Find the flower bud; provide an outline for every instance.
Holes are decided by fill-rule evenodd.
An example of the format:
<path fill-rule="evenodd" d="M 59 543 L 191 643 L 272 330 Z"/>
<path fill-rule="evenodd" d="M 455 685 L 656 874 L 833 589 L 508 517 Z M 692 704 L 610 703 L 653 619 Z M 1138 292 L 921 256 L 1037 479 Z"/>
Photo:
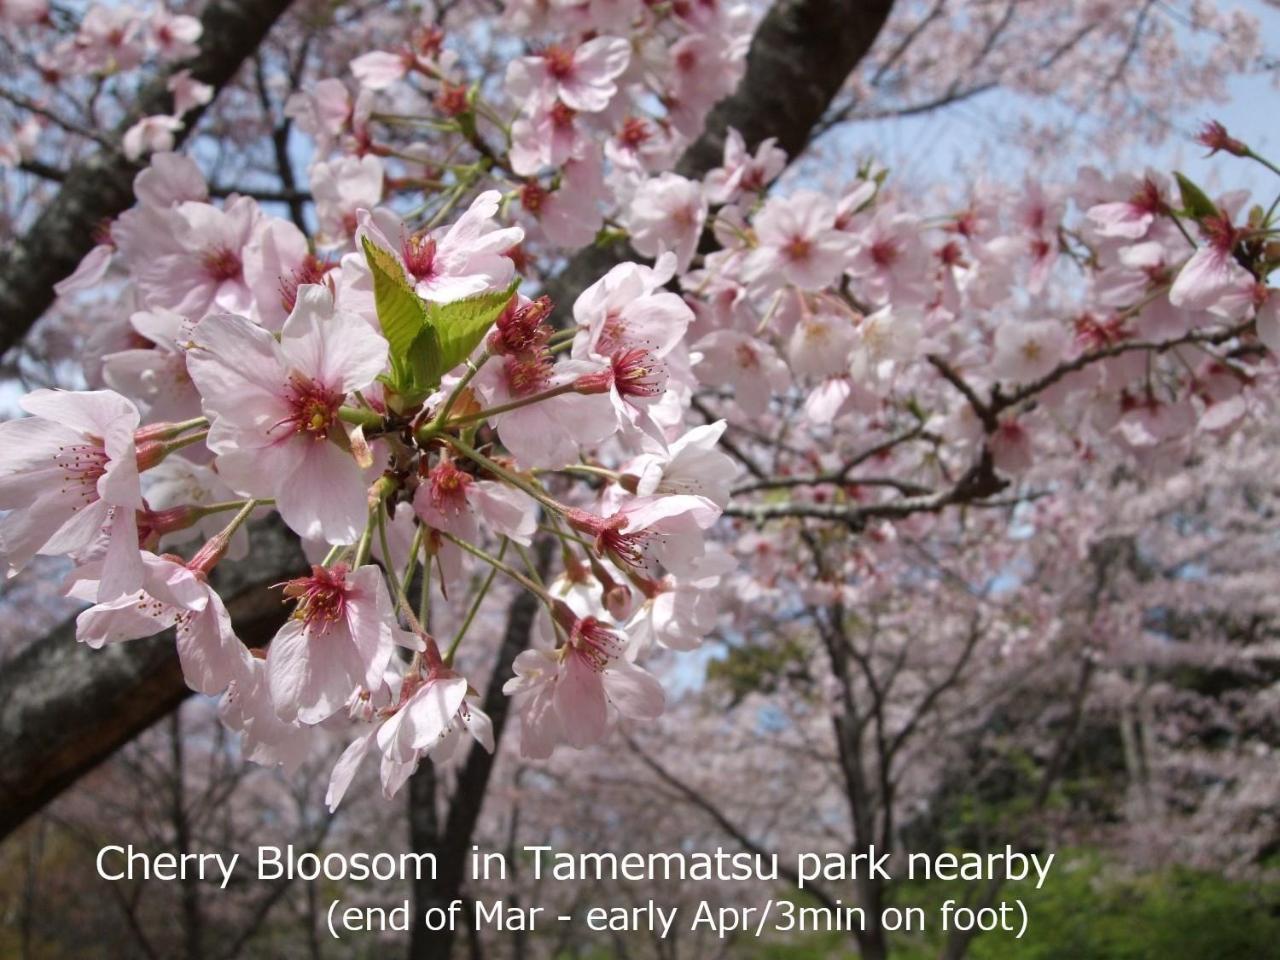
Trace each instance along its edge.
<path fill-rule="evenodd" d="M 471 107 L 468 101 L 468 89 L 462 85 L 456 85 L 445 82 L 435 94 L 434 101 L 437 108 L 444 116 L 455 117 L 470 111 Z"/>
<path fill-rule="evenodd" d="M 186 565 L 193 572 L 200 576 L 207 578 L 217 564 L 225 556 L 230 544 L 230 537 L 223 531 L 211 538 L 203 545 Z"/>
<path fill-rule="evenodd" d="M 1223 125 L 1217 121 L 1211 121 L 1205 124 L 1196 138 L 1198 142 L 1210 150 L 1210 155 L 1223 151 L 1238 157 L 1243 157 L 1248 155 L 1250 151 L 1247 145 L 1231 136 Z"/>
<path fill-rule="evenodd" d="M 160 511 L 154 511 L 147 509 L 138 512 L 137 520 L 140 543 L 151 542 L 153 538 L 157 541 L 167 534 L 190 528 L 201 519 L 201 511 L 193 505 L 183 505 Z"/>

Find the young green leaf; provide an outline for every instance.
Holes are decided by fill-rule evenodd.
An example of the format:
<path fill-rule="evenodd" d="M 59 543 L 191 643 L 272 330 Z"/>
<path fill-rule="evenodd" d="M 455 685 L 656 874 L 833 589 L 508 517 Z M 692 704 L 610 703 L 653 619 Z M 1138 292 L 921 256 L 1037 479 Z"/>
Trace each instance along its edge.
<path fill-rule="evenodd" d="M 441 353 L 436 331 L 430 324 L 425 324 L 410 348 L 406 359 L 407 379 L 399 391 L 406 405 L 410 407 L 418 405 L 438 386 L 442 375 L 437 371 L 435 360 Z"/>
<path fill-rule="evenodd" d="M 413 357 L 414 365 L 423 364 L 432 387 L 438 384 L 443 375 L 464 361 L 480 343 L 510 302 L 519 283 L 518 279 L 504 291 L 489 292 L 443 305 L 431 303 L 427 305 L 427 324 L 435 333 L 434 342 L 414 347 L 423 350 L 430 348 L 433 352 L 427 357 Z"/>
<path fill-rule="evenodd" d="M 427 307 L 410 286 L 403 269 L 394 256 L 364 238 L 363 246 L 373 279 L 375 302 L 379 323 L 389 346 L 393 375 L 392 380 L 407 385 L 410 349 L 427 323 Z"/>
<path fill-rule="evenodd" d="M 1209 217 L 1219 216 L 1219 212 L 1216 206 L 1198 185 L 1179 172 L 1175 172 L 1175 177 L 1179 186 L 1183 206 L 1188 215 L 1199 222 Z"/>

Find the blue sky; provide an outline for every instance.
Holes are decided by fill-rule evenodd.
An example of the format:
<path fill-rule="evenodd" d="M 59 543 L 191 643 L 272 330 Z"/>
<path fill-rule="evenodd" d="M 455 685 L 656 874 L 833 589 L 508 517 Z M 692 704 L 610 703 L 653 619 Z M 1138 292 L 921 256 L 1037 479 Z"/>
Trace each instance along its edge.
<path fill-rule="evenodd" d="M 1022 176 L 1028 165 L 1027 153 L 1014 149 L 1001 158 L 1008 119 L 1053 107 L 998 90 L 968 102 L 957 104 L 933 114 L 857 125 L 849 134 L 850 145 L 858 152 L 881 157 L 901 174 L 932 182 L 980 167 L 998 176 Z M 1280 95 L 1272 76 L 1234 77 L 1229 83 L 1229 99 L 1219 103 L 1207 103 L 1180 120 L 1182 135 L 1157 146 L 1136 143 L 1114 162 L 1091 157 L 1087 150 L 1064 158 L 1071 175 L 1078 164 L 1091 162 L 1104 169 L 1140 169 L 1148 165 L 1160 169 L 1179 169 L 1206 185 L 1245 186 L 1265 191 L 1280 186 L 1274 177 L 1255 164 L 1220 157 L 1205 160 L 1203 149 L 1189 140 L 1205 120 L 1216 119 L 1259 152 L 1280 163 L 1280 133 L 1275 126 Z M 1257 16 L 1262 24 L 1262 46 L 1272 56 L 1280 55 L 1280 10 L 1265 0 L 1238 0 L 1233 6 Z"/>

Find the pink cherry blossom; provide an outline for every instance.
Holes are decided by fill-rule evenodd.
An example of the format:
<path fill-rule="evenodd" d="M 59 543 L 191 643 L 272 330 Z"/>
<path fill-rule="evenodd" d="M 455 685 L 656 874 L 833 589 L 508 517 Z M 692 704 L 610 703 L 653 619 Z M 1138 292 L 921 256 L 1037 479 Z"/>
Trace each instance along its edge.
<path fill-rule="evenodd" d="M 1099 204 L 1089 209 L 1088 216 L 1100 236 L 1118 238 L 1126 240 L 1139 240 L 1145 237 L 1158 216 L 1168 209 L 1167 196 L 1168 187 L 1166 179 L 1154 173 L 1149 173 L 1139 181 L 1132 178 L 1126 183 L 1131 192 L 1130 199 Z"/>
<path fill-rule="evenodd" d="M 48 0 L 5 0 L 0 5 L 0 24 L 17 27 L 29 26 L 37 24 L 45 20 L 48 15 Z"/>
<path fill-rule="evenodd" d="M 140 589 L 106 602 L 99 602 L 77 616 L 77 639 L 97 649 L 106 644 L 147 637 L 176 626 L 177 650 L 187 684 L 198 692 L 210 695 L 221 694 L 243 671 L 245 652 L 232 627 L 230 617 L 217 593 L 200 576 L 174 558 L 162 557 L 145 551 L 140 556 L 145 571 Z M 99 592 L 100 564 L 93 564 L 76 571 L 76 581 L 67 592 L 70 596 L 92 602 Z"/>
<path fill-rule="evenodd" d="M 231 682 L 219 703 L 219 716 L 226 727 L 241 734 L 241 748 L 247 759 L 265 766 L 281 766 L 286 776 L 294 772 L 312 749 L 312 741 L 307 727 L 295 721 L 284 721 L 277 715 L 269 687 L 267 662 L 245 652 L 242 673 Z"/>
<path fill-rule="evenodd" d="M 251 495 L 274 497 L 283 519 L 302 536 L 337 543 L 352 543 L 364 528 L 367 511 L 365 479 L 349 451 L 339 411 L 349 394 L 370 384 L 386 365 L 387 342 L 360 317 L 335 309 L 331 291 L 320 285 L 301 287 L 297 304 L 284 326 L 279 343 L 263 329 L 238 316 L 216 315 L 204 319 L 191 334 L 195 345 L 187 354 L 188 368 L 212 423 L 207 446 L 217 454 L 218 469 L 233 487 Z"/>
<path fill-rule="evenodd" d="M 1273 289 L 1267 288 L 1265 301 L 1257 310 L 1256 327 L 1258 338 L 1275 354 L 1280 356 L 1280 293 Z"/>
<path fill-rule="evenodd" d="M 849 273 L 858 280 L 858 287 L 866 299 L 875 304 L 919 304 L 925 299 L 925 278 L 928 253 L 920 239 L 918 222 L 910 215 L 881 210 L 876 213 L 861 231 L 855 232 L 856 249 L 849 264 Z"/>
<path fill-rule="evenodd" d="M 559 742 L 581 749 L 602 741 L 609 729 L 612 712 L 632 719 L 654 719 L 665 709 L 665 694 L 654 676 L 625 658 L 621 639 L 594 617 L 578 617 L 570 611 L 560 616 L 568 640 L 555 653 L 542 649 L 523 651 L 512 664 L 516 676 L 504 685 L 504 693 L 523 697 L 521 751 L 524 756 L 535 759 L 548 757 Z"/>
<path fill-rule="evenodd" d="M 173 13 L 163 8 L 152 11 L 147 23 L 148 40 L 162 59 L 171 60 L 186 59 L 195 55 L 198 51 L 197 42 L 203 34 L 202 24 L 196 17 Z M 186 112 L 179 108 L 176 112 L 180 113 Z"/>
<path fill-rule="evenodd" d="M 661 288 L 673 277 L 676 266 L 674 255 L 660 257 L 653 268 L 631 263 L 620 263 L 582 292 L 574 302 L 573 318 L 579 329 L 574 341 L 572 355 L 576 358 L 607 357 L 621 348 L 642 348 L 659 360 L 665 358 L 682 339 L 693 318 L 692 310 L 679 296 Z"/>
<path fill-rule="evenodd" d="M 320 80 L 308 89 L 291 95 L 286 102 L 284 110 L 285 116 L 291 118 L 298 129 L 316 139 L 319 152 L 323 155 L 345 129 L 352 114 L 352 99 L 345 85 L 338 79 L 329 78 Z"/>
<path fill-rule="evenodd" d="M 171 150 L 174 143 L 175 135 L 184 125 L 178 117 L 163 115 L 145 117 L 129 128 L 122 139 L 122 147 L 125 154 L 130 160 L 136 160 L 144 154 Z"/>
<path fill-rule="evenodd" d="M 521 176 L 534 176 L 547 167 L 559 168 L 580 152 L 583 143 L 576 111 L 559 100 L 542 103 L 536 103 L 512 123 L 512 143 L 510 155 L 513 172 Z"/>
<path fill-rule="evenodd" d="M 148 420 L 179 422 L 199 416 L 201 412 L 200 398 L 188 373 L 186 365 L 186 347 L 193 325 L 179 314 L 160 308 L 153 311 L 139 311 L 130 316 L 130 327 L 153 345 L 146 348 L 132 348 L 103 356 L 103 379 L 110 387 L 145 402 Z"/>
<path fill-rule="evenodd" d="M 366 155 L 360 158 L 344 157 L 331 162 L 316 163 L 310 168 L 310 179 L 321 235 L 328 243 L 345 245 L 356 230 L 358 211 L 376 206 L 383 197 L 383 168 L 378 156 Z"/>
<path fill-rule="evenodd" d="M 849 254 L 847 237 L 835 228 L 835 212 L 831 204 L 817 192 L 802 190 L 787 198 L 774 197 L 767 201 L 763 211 L 754 219 L 759 245 L 749 258 L 746 270 L 748 277 L 767 288 L 790 283 L 804 290 L 818 290 L 830 283 L 845 268 Z"/>
<path fill-rule="evenodd" d="M 594 540 L 596 552 L 623 566 L 641 568 L 651 560 L 677 576 L 691 575 L 704 555 L 704 534 L 720 516 L 721 508 L 705 497 L 687 494 L 675 495 L 638 497 L 625 501 L 612 515 L 601 517 L 576 508 L 567 512 L 567 519 L 575 529 Z"/>
<path fill-rule="evenodd" d="M 660 495 L 691 495 L 703 497 L 722 509 L 729 503 L 731 485 L 740 468 L 731 457 L 717 449 L 717 444 L 727 425 L 724 420 L 691 428 L 671 443 L 665 451 L 644 453 L 626 462 L 620 469 L 623 476 L 634 478 L 634 493 L 641 497 Z"/>
<path fill-rule="evenodd" d="M 251 198 L 241 197 L 220 208 L 202 202 L 186 201 L 164 211 L 143 212 L 134 221 L 123 218 L 113 234 L 122 253 L 128 258 L 135 278 L 148 306 L 166 308 L 197 320 L 214 309 L 248 315 L 253 309 L 253 300 L 243 272 L 246 251 L 264 225 L 259 207 Z"/>
<path fill-rule="evenodd" d="M 385 90 L 404 78 L 413 64 L 413 57 L 407 53 L 397 53 L 375 50 L 362 54 L 351 61 L 350 68 L 357 81 L 366 89 L 377 91 Z"/>
<path fill-rule="evenodd" d="M 573 391 L 488 417 L 504 444 L 521 466 L 555 468 L 577 460 L 580 449 L 602 442 L 618 430 L 617 417 L 607 393 L 580 394 Z M 553 365 L 547 355 L 501 357 L 485 365 L 472 383 L 489 407 L 504 405 L 570 384 L 588 376 L 598 376 L 601 372 L 598 364 L 585 361 L 566 361 Z"/>
<path fill-rule="evenodd" d="M 1052 321 L 1038 321 L 1018 322 L 1002 323 L 996 330 L 993 365 L 998 376 L 1011 383 L 1029 383 L 1043 377 L 1069 356 L 1070 337 L 1068 331 L 1059 323 Z"/>
<path fill-rule="evenodd" d="M 693 346 L 697 357 L 694 366 L 701 379 L 733 386 L 737 405 L 749 416 L 759 416 L 767 408 L 771 395 L 784 389 L 790 381 L 790 375 L 787 367 L 772 346 L 748 334 L 732 330 L 719 330 L 701 339 Z"/>
<path fill-rule="evenodd" d="M 1241 233 L 1225 214 L 1208 218 L 1200 225 L 1204 242 L 1180 270 L 1169 293 L 1170 302 L 1183 309 L 1206 310 L 1220 314 L 1231 320 L 1239 320 L 1251 303 L 1255 278 L 1234 259 L 1234 250 Z"/>
<path fill-rule="evenodd" d="M 469 542 L 477 540 L 481 525 L 522 545 L 528 545 L 537 525 L 537 511 L 535 502 L 523 493 L 496 481 L 480 480 L 460 470 L 450 460 L 441 460 L 419 487 L 414 498 L 414 510 L 424 523 Z"/>
<path fill-rule="evenodd" d="M 278 332 L 296 305 L 299 290 L 307 284 L 332 283 L 328 272 L 336 265 L 325 257 L 312 252 L 305 235 L 290 221 L 273 220 L 258 232 L 244 254 L 244 276 L 254 304 L 252 319 L 271 331 Z"/>
<path fill-rule="evenodd" d="M 214 88 L 193 78 L 189 69 L 175 72 L 169 79 L 167 85 L 174 98 L 174 116 L 181 118 L 195 108 L 211 103 L 214 93 Z"/>
<path fill-rule="evenodd" d="M 574 110 L 591 113 L 604 110 L 617 92 L 616 79 L 626 70 L 630 57 L 630 48 L 626 41 L 616 37 L 598 36 L 574 49 L 553 46 L 543 51 L 541 55 L 522 58 L 511 63 L 506 76 L 506 87 L 509 94 L 518 100 L 527 101 L 536 94 L 559 100 Z"/>
<path fill-rule="evenodd" d="M 858 339 L 853 320 L 847 313 L 811 312 L 797 321 L 789 342 L 788 359 L 792 372 L 799 376 L 812 376 L 823 377 L 835 375 L 848 369 L 850 353 Z"/>
<path fill-rule="evenodd" d="M 704 178 L 707 199 L 714 204 L 733 203 L 741 193 L 759 193 L 779 175 L 786 165 L 786 153 L 777 147 L 775 138 L 768 138 L 760 142 L 753 155 L 747 151 L 745 142 L 739 132 L 731 126 L 726 137 L 723 167 L 712 169 Z"/>
<path fill-rule="evenodd" d="M 885 306 L 863 318 L 857 327 L 857 340 L 850 363 L 850 373 L 858 382 L 869 384 L 888 379 L 898 369 L 919 356 L 922 333 L 922 324 L 918 311 L 910 305 L 896 307 Z"/>
<path fill-rule="evenodd" d="M 608 196 L 604 186 L 601 149 L 589 144 L 579 154 L 565 163 L 559 188 L 550 192 L 536 182 L 527 182 L 521 193 L 522 207 L 534 216 L 548 239 L 554 244 L 568 248 L 580 247 L 592 241 L 605 222 L 599 206 Z"/>
<path fill-rule="evenodd" d="M 377 688 L 398 641 L 392 602 L 378 567 L 368 565 L 350 571 L 340 563 L 333 568 L 313 567 L 311 575 L 285 584 L 285 596 L 297 602 L 296 612 L 270 643 L 266 664 L 270 695 L 278 716 L 287 722 L 297 719 L 306 724 L 319 723 L 342 708 L 355 688 Z"/>
<path fill-rule="evenodd" d="M 409 680 L 402 692 L 402 702 L 388 719 L 379 726 L 375 737 L 383 756 L 397 763 L 412 763 L 439 743 L 447 734 L 462 708 L 468 689 L 468 681 L 447 668 L 439 667 L 432 669 L 422 681 Z"/>
<path fill-rule="evenodd" d="M 701 237 L 706 218 L 707 206 L 699 184 L 672 173 L 664 173 L 645 182 L 633 198 L 625 220 L 633 245 L 638 252 L 654 257 L 669 249 L 676 254 L 678 272 L 687 270 Z"/>
<path fill-rule="evenodd" d="M 498 228 L 493 222 L 501 201 L 498 191 L 487 191 L 476 197 L 469 208 L 453 225 L 430 234 L 410 233 L 394 214 L 384 209 L 359 212 L 360 236 L 365 236 L 378 247 L 397 256 L 420 297 L 439 302 L 449 302 L 489 290 L 506 288 L 514 275 L 514 264 L 505 254 L 522 241 L 524 231 L 519 227 Z"/>
<path fill-rule="evenodd" d="M 0 555 L 11 576 L 38 553 L 57 555 L 84 551 L 107 529 L 108 541 L 96 599 L 105 602 L 137 589 L 144 575 L 137 540 L 136 512 L 142 503 L 134 433 L 141 419 L 134 403 L 111 391 L 71 392 L 39 389 L 22 398 L 21 407 L 34 416 L 0 423 L 0 445 L 6 453 L 0 465 L 0 509 L 10 511 L 0 521 Z"/>
<path fill-rule="evenodd" d="M 684 651 L 696 649 L 705 635 L 715 628 L 722 607 L 715 591 L 722 586 L 722 577 L 736 566 L 736 561 L 724 551 L 706 555 L 697 566 L 697 572 L 686 578 L 667 576 L 647 586 L 645 600 L 627 622 L 626 631 L 632 642 L 631 657 L 656 645 L 669 649 Z"/>

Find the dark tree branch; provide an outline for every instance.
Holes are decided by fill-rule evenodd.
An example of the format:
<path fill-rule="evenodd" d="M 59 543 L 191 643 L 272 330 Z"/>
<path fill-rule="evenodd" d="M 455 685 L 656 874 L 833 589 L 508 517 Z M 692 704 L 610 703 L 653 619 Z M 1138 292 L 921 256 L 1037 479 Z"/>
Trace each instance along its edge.
<path fill-rule="evenodd" d="M 110 144 L 68 170 L 63 186 L 29 230 L 0 256 L 0 354 L 19 342 L 54 300 L 54 285 L 71 274 L 93 246 L 97 226 L 127 209 L 134 202 L 133 181 L 140 168 L 115 146 L 129 126 L 145 116 L 173 113 L 173 100 L 166 83 L 173 70 L 190 69 L 194 78 L 219 90 L 230 82 L 245 59 L 255 51 L 271 27 L 289 6 L 291 0 L 217 0 L 204 10 L 199 54 L 154 78 L 139 94 L 135 106 L 109 138 Z M 185 126 L 176 136 L 176 147 L 196 125 L 206 107 L 197 107 L 185 116 Z"/>

